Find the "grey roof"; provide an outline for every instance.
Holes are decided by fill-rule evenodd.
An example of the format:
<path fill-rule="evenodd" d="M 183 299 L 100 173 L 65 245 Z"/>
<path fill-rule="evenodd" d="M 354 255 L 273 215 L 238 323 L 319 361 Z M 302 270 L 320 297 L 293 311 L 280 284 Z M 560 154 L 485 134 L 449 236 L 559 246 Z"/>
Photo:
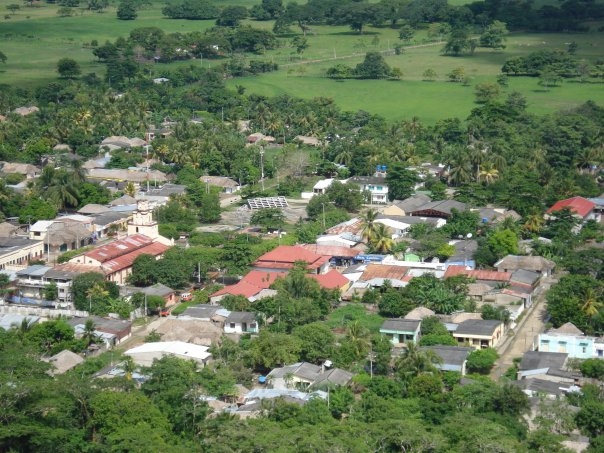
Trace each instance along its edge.
<path fill-rule="evenodd" d="M 98 204 L 93 203 L 89 203 L 81 208 L 77 211 L 80 214 L 97 214 L 109 211 L 109 208 L 105 206 Z"/>
<path fill-rule="evenodd" d="M 437 354 L 442 360 L 442 366 L 444 370 L 447 366 L 462 367 L 469 354 L 476 349 L 469 347 L 448 346 L 442 345 L 434 345 L 436 346 L 423 347 L 419 349 L 430 350 Z"/>
<path fill-rule="evenodd" d="M 522 283 L 532 285 L 540 279 L 540 273 L 522 269 L 518 269 L 512 273 L 511 282 Z"/>
<path fill-rule="evenodd" d="M 412 215 L 420 215 L 421 212 L 430 210 L 433 211 L 439 211 L 449 216 L 454 208 L 459 211 L 463 211 L 467 208 L 466 204 L 459 202 L 455 200 L 440 200 L 438 201 L 433 201 L 425 204 L 412 211 Z"/>
<path fill-rule="evenodd" d="M 361 273 L 365 270 L 366 264 L 362 263 L 350 266 L 344 269 L 341 273 L 344 274 Z"/>
<path fill-rule="evenodd" d="M 512 384 L 515 385 L 521 389 L 543 394 L 548 395 L 554 395 L 559 396 L 565 394 L 561 383 L 537 378 L 529 378 L 516 381 L 512 381 Z"/>
<path fill-rule="evenodd" d="M 198 304 L 200 305 L 191 306 L 186 309 L 179 317 L 188 317 L 202 319 L 209 319 L 216 314 L 217 311 L 223 308 L 223 307 L 216 305 L 202 304 Z"/>
<path fill-rule="evenodd" d="M 129 217 L 129 212 L 108 211 L 94 216 L 94 224 L 101 226 L 104 226 L 125 218 Z"/>
<path fill-rule="evenodd" d="M 135 287 L 129 286 L 120 288 L 120 293 L 126 295 L 126 296 L 135 294 L 139 292 L 148 296 L 155 296 L 164 297 L 174 293 L 175 291 L 167 286 L 160 283 L 158 283 L 151 286 L 142 288 Z"/>
<path fill-rule="evenodd" d="M 438 223 L 438 219 L 432 217 L 410 216 L 399 216 L 383 214 L 379 214 L 376 219 L 388 219 L 412 225 L 416 224 L 425 223 L 436 226 Z"/>
<path fill-rule="evenodd" d="M 386 179 L 385 177 L 367 176 L 354 176 L 347 181 L 352 182 L 360 185 L 373 184 L 385 186 L 387 185 Z"/>
<path fill-rule="evenodd" d="M 136 204 L 136 199 L 126 194 L 124 194 L 124 195 L 116 199 L 112 200 L 109 204 L 112 206 L 120 206 L 127 205 Z"/>
<path fill-rule="evenodd" d="M 351 372 L 337 368 L 330 369 L 306 362 L 300 362 L 290 365 L 274 369 L 266 376 L 273 378 L 282 378 L 286 375 L 291 373 L 292 375 L 310 382 L 311 387 L 326 383 L 331 383 L 337 385 L 345 385 L 349 383 L 353 376 Z"/>
<path fill-rule="evenodd" d="M 455 251 L 454 255 L 447 259 L 446 262 L 458 262 L 472 260 L 474 255 L 478 248 L 478 242 L 475 240 L 459 240 L 454 243 Z"/>
<path fill-rule="evenodd" d="M 71 280 L 82 272 L 76 271 L 72 271 L 64 270 L 56 268 L 51 268 L 46 272 L 45 276 L 47 279 L 62 280 Z"/>
<path fill-rule="evenodd" d="M 315 387 L 319 386 L 325 383 L 329 383 L 341 386 L 347 385 L 351 380 L 354 375 L 351 373 L 342 369 L 336 368 L 325 371 L 319 375 L 312 385 Z"/>
<path fill-rule="evenodd" d="M 31 246 L 37 243 L 42 243 L 42 241 L 31 240 L 27 238 L 19 237 L 13 237 L 9 238 L 0 238 L 0 256 L 6 253 L 11 253 L 20 249 L 24 247 Z"/>
<path fill-rule="evenodd" d="M 251 312 L 231 312 L 227 318 L 226 318 L 225 322 L 232 323 L 250 323 L 256 321 L 255 314 Z"/>
<path fill-rule="evenodd" d="M 568 357 L 567 353 L 546 352 L 540 351 L 529 351 L 524 354 L 519 365 L 519 370 L 523 371 L 527 370 L 546 369 L 562 369 L 564 366 Z"/>
<path fill-rule="evenodd" d="M 30 326 L 38 322 L 40 318 L 36 316 L 13 314 L 0 314 L 0 328 L 6 330 L 10 330 L 14 326 L 19 327 L 25 319 Z"/>
<path fill-rule="evenodd" d="M 172 195 L 184 194 L 186 191 L 186 186 L 182 185 L 172 184 L 164 184 L 161 188 L 157 189 L 152 189 L 147 192 L 147 195 L 154 196 L 159 196 L 168 197 Z"/>
<path fill-rule="evenodd" d="M 497 328 L 502 324 L 501 321 L 495 320 L 469 319 L 459 323 L 454 335 L 464 336 L 465 335 L 492 336 Z"/>
<path fill-rule="evenodd" d="M 395 200 L 393 204 L 399 208 L 406 212 L 410 212 L 415 210 L 420 207 L 432 201 L 432 199 L 428 195 L 422 194 L 416 194 L 404 200 Z"/>
<path fill-rule="evenodd" d="M 44 265 L 32 265 L 16 273 L 17 277 L 37 276 L 39 277 L 43 276 L 52 268 Z"/>
<path fill-rule="evenodd" d="M 401 319 L 386 319 L 380 329 L 380 331 L 385 330 L 403 332 L 410 332 L 410 333 L 418 331 L 421 325 L 421 320 Z"/>
<path fill-rule="evenodd" d="M 125 320 L 99 317 L 95 316 L 85 318 L 81 318 L 75 317 L 68 320 L 68 323 L 75 328 L 75 326 L 80 325 L 85 325 L 86 321 L 90 318 L 94 323 L 95 329 L 102 332 L 111 333 L 120 333 L 127 329 L 131 328 L 132 322 Z"/>

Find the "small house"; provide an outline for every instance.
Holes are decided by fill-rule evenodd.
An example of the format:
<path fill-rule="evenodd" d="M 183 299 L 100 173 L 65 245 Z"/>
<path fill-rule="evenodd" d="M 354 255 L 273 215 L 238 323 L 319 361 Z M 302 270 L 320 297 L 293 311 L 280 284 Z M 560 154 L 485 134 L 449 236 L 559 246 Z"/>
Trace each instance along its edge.
<path fill-rule="evenodd" d="M 224 332 L 229 334 L 258 333 L 259 329 L 254 313 L 250 312 L 231 312 L 224 322 Z"/>
<path fill-rule="evenodd" d="M 415 344 L 419 341 L 421 324 L 421 320 L 404 319 L 401 318 L 397 319 L 386 319 L 380 328 L 380 333 L 388 338 L 392 344 L 397 345 L 412 343 Z"/>
<path fill-rule="evenodd" d="M 456 329 L 452 334 L 460 344 L 467 344 L 477 349 L 495 347 L 502 339 L 504 331 L 504 325 L 501 321 L 495 320 L 471 319 L 467 319 L 457 325 Z"/>

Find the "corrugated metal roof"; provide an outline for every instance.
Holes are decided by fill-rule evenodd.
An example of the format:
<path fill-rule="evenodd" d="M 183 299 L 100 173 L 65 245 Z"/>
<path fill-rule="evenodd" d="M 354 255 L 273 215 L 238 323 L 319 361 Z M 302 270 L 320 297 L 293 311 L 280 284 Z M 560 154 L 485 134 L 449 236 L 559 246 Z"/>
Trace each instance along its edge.
<path fill-rule="evenodd" d="M 550 214 L 554 212 L 559 211 L 565 208 L 569 208 L 573 212 L 581 216 L 581 217 L 585 217 L 595 208 L 595 204 L 589 200 L 579 196 L 570 198 L 558 201 L 551 207 L 545 213 Z"/>

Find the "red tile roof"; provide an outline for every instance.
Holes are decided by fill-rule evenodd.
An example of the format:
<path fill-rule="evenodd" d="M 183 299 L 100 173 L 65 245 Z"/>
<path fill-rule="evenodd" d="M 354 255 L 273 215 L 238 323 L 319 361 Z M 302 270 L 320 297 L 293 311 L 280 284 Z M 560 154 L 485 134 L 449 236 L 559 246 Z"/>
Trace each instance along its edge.
<path fill-rule="evenodd" d="M 292 268 L 295 262 L 303 261 L 309 264 L 309 268 L 315 269 L 321 266 L 331 259 L 331 256 L 319 255 L 300 246 L 280 246 L 275 249 L 261 256 L 253 265 L 255 267 L 277 269 L 288 269 Z"/>
<path fill-rule="evenodd" d="M 470 278 L 478 280 L 495 281 L 501 281 L 505 282 L 510 281 L 512 273 L 508 272 L 501 272 L 486 270 L 471 270 L 462 265 L 452 265 L 447 268 L 443 278 L 448 278 L 453 277 L 459 275 L 465 275 Z"/>
<path fill-rule="evenodd" d="M 352 258 L 364 252 L 360 250 L 353 248 L 337 246 L 333 246 L 314 244 L 304 244 L 300 246 L 312 252 L 320 255 L 340 257 L 347 257 Z"/>
<path fill-rule="evenodd" d="M 241 281 L 245 281 L 246 283 L 254 285 L 260 289 L 264 289 L 269 288 L 276 279 L 280 277 L 285 277 L 287 273 L 273 272 L 269 272 L 257 270 L 252 270 L 247 274 L 243 277 Z"/>
<path fill-rule="evenodd" d="M 447 268 L 444 275 L 444 278 L 454 277 L 455 276 L 465 274 L 466 276 L 469 271 L 466 266 L 460 265 L 451 265 L 447 267 Z"/>
<path fill-rule="evenodd" d="M 595 208 L 595 204 L 592 202 L 582 197 L 577 196 L 567 199 L 561 200 L 557 202 L 545 212 L 548 214 L 561 210 L 564 208 L 569 208 L 573 212 L 578 215 L 584 218 Z"/>
<path fill-rule="evenodd" d="M 314 274 L 308 275 L 312 278 L 318 282 L 320 286 L 326 289 L 341 289 L 348 285 L 350 281 L 336 270 L 332 269 L 328 273 L 324 274 Z"/>
<path fill-rule="evenodd" d="M 93 259 L 102 263 L 124 255 L 133 251 L 149 245 L 154 241 L 150 238 L 140 234 L 136 234 L 121 240 L 114 241 L 96 248 L 93 250 L 84 254 L 88 258 Z"/>
<path fill-rule="evenodd" d="M 241 280 L 236 284 L 227 286 L 213 293 L 210 297 L 214 297 L 224 295 L 232 295 L 236 296 L 239 295 L 244 297 L 249 298 L 257 294 L 264 289 L 254 285 Z"/>
<path fill-rule="evenodd" d="M 142 254 L 148 254 L 156 257 L 163 254 L 169 247 L 161 243 L 155 242 L 116 258 L 102 263 L 102 267 L 106 274 L 111 274 L 132 266 L 135 259 Z"/>

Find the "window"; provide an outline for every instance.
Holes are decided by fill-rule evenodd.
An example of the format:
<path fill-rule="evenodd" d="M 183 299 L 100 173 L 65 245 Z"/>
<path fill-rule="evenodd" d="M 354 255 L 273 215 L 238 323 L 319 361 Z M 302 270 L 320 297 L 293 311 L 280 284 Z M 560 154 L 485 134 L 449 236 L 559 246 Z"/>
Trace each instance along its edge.
<path fill-rule="evenodd" d="M 383 190 L 383 186 L 377 186 L 377 189 L 378 191 L 382 191 Z"/>
<path fill-rule="evenodd" d="M 236 326 L 236 324 L 234 323 L 230 323 L 230 328 L 234 329 Z"/>
<path fill-rule="evenodd" d="M 587 348 L 584 346 L 582 346 L 582 353 L 586 353 L 587 352 Z"/>

